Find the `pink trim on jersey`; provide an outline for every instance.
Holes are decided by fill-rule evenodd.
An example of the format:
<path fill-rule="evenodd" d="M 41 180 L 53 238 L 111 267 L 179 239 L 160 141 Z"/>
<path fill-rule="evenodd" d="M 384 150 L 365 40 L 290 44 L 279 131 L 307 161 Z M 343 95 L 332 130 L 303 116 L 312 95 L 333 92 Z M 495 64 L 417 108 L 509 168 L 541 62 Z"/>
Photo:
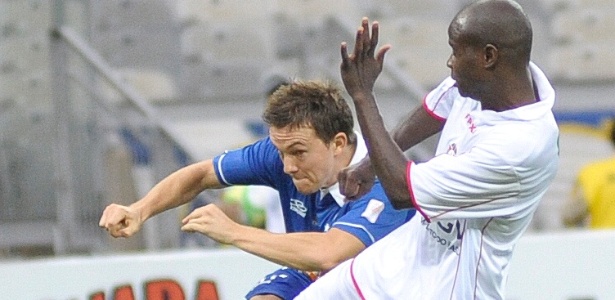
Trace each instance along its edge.
<path fill-rule="evenodd" d="M 453 299 L 455 288 L 457 281 L 460 265 L 461 261 L 460 256 L 461 258 L 461 253 L 463 250 L 463 241 L 464 243 L 463 234 L 462 237 L 459 248 L 459 254 L 457 260 L 457 266 L 455 271 L 455 275 L 454 277 L 455 279 L 452 286 L 451 291 L 450 299 Z M 466 221 L 464 221 L 464 223 L 462 233 L 465 233 L 466 225 Z"/>
<path fill-rule="evenodd" d="M 425 96 L 423 100 L 423 101 L 422 105 L 426 112 L 435 119 L 440 122 L 442 122 L 446 121 L 446 119 L 440 116 L 439 116 L 432 110 L 427 106 L 426 100 L 427 96 Z M 441 99 L 441 98 L 436 102 L 436 107 L 437 105 L 437 104 Z"/>
<path fill-rule="evenodd" d="M 474 207 L 486 204 L 500 199 L 492 199 L 487 201 L 486 201 L 468 205 L 456 207 L 456 208 L 444 211 L 438 214 L 434 215 L 434 218 L 438 218 L 443 216 L 448 213 L 464 209 L 472 207 Z"/>
<path fill-rule="evenodd" d="M 407 164 L 406 174 L 406 178 L 408 189 L 409 194 L 411 199 L 410 199 L 414 208 L 425 218 L 427 222 L 431 222 L 431 220 L 427 214 L 421 209 L 416 201 L 416 196 L 415 198 L 414 192 L 412 188 L 410 172 L 411 170 L 411 166 L 413 165 L 413 161 L 409 160 Z"/>
<path fill-rule="evenodd" d="M 475 283 L 474 290 L 474 297 L 476 300 L 476 296 L 478 284 L 477 278 L 478 278 L 479 265 L 481 261 L 483 252 L 484 232 L 494 218 L 492 216 L 482 229 L 481 232 L 481 236 L 480 249 L 478 259 L 476 266 L 474 282 Z"/>
<path fill-rule="evenodd" d="M 361 300 L 365 300 L 365 298 L 354 276 L 353 268 L 354 260 L 355 259 L 352 259 L 350 267 L 350 273 L 353 285 L 357 293 Z"/>

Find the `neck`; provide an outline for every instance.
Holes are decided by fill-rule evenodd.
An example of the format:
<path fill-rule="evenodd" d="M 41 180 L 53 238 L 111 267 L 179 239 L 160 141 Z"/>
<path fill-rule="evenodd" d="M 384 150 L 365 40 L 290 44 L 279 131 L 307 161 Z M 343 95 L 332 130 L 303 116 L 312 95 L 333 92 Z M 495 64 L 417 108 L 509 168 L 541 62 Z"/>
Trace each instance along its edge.
<path fill-rule="evenodd" d="M 513 109 L 536 102 L 538 98 L 537 91 L 534 86 L 529 69 L 528 69 L 526 73 L 519 76 L 509 76 L 506 78 L 497 78 L 495 82 L 501 82 L 505 84 L 501 84 L 492 85 L 495 89 L 487 93 L 488 97 L 481 99 L 482 110 L 492 110 L 498 112 Z"/>

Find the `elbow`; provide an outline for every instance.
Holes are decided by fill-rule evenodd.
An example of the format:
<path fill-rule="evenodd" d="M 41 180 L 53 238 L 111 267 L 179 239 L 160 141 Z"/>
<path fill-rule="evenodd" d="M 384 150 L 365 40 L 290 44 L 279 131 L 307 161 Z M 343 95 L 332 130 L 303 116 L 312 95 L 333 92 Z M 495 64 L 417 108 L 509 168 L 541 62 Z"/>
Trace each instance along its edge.
<path fill-rule="evenodd" d="M 326 272 L 334 268 L 338 265 L 344 261 L 348 259 L 349 258 L 334 257 L 336 256 L 330 255 L 324 255 L 317 263 L 318 267 L 318 271 L 325 272 Z"/>
<path fill-rule="evenodd" d="M 335 243 L 331 243 L 330 245 L 320 248 L 320 251 L 318 251 L 318 258 L 314 259 L 314 264 L 318 271 L 326 272 L 336 267 L 336 266 L 349 259 L 356 256 L 359 252 L 363 251 L 358 249 L 348 250 L 348 248 L 340 245 L 335 245 Z"/>

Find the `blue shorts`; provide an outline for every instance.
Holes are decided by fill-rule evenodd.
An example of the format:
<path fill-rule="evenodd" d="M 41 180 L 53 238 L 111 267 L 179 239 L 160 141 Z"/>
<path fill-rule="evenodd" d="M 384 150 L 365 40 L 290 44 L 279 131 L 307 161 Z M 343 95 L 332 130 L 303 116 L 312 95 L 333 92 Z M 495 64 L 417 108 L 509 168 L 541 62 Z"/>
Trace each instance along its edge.
<path fill-rule="evenodd" d="M 246 295 L 246 299 L 259 295 L 265 295 L 270 294 L 275 295 L 285 300 L 293 300 L 297 295 L 311 284 L 313 280 L 308 274 L 291 268 L 283 267 L 266 276 Z"/>

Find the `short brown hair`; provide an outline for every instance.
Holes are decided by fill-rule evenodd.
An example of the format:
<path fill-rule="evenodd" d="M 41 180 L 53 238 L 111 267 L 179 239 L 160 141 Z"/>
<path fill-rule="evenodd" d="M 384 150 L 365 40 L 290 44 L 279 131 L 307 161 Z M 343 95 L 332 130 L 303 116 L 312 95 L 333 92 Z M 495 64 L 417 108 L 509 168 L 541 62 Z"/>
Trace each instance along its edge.
<path fill-rule="evenodd" d="M 262 117 L 266 124 L 273 127 L 280 128 L 291 126 L 291 128 L 312 127 L 317 135 L 322 141 L 327 143 L 332 141 L 335 135 L 341 132 L 347 135 L 350 144 L 354 145 L 356 141 L 356 136 L 354 132 L 354 121 L 351 109 L 343 97 L 339 88 L 331 82 L 313 80 L 315 81 L 294 81 L 282 86 L 269 96 L 265 110 Z"/>

